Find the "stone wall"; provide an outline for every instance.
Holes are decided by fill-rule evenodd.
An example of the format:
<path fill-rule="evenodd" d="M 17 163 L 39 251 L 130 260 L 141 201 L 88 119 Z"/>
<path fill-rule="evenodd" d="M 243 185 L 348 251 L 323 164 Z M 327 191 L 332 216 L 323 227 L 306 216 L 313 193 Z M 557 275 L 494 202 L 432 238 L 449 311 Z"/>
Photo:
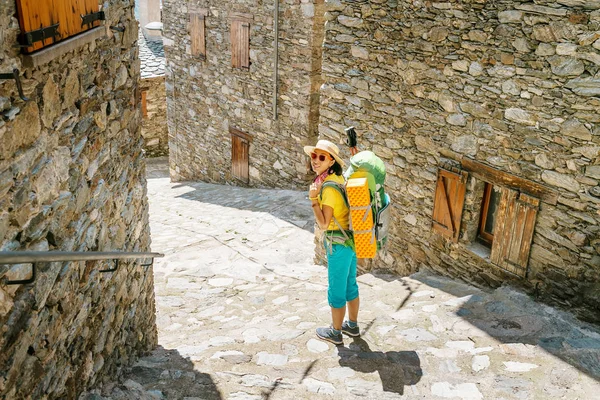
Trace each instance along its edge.
<path fill-rule="evenodd" d="M 575 0 L 537 1 L 488 1 L 484 0 L 441 2 L 375 0 L 367 2 L 328 0 L 323 60 L 324 84 L 321 96 L 319 136 L 341 142 L 345 126 L 356 125 L 361 148 L 372 149 L 385 160 L 388 170 L 387 186 L 394 202 L 392 238 L 387 255 L 370 266 L 393 269 L 404 275 L 424 267 L 480 285 L 514 284 L 538 295 L 542 300 L 567 306 L 587 320 L 600 321 L 600 165 L 600 98 L 600 2 Z M 459 241 L 455 244 L 432 232 L 432 212 L 438 167 L 459 164 L 460 157 L 470 157 L 502 171 L 546 185 L 558 193 L 558 204 L 542 203 L 537 218 L 526 279 L 518 278 L 495 266 L 473 249 L 483 182 L 470 176 Z"/>
<path fill-rule="evenodd" d="M 197 0 L 165 0 L 163 4 L 164 39 L 167 62 L 167 92 L 171 177 L 175 180 L 201 180 L 222 183 L 241 184 L 231 176 L 231 141 L 229 128 L 235 128 L 252 135 L 252 141 L 249 150 L 249 186 L 305 187 L 311 174 L 302 146 L 316 141 L 319 103 L 318 90 L 321 84 L 320 68 L 323 31 L 323 0 L 309 1 L 279 1 L 278 109 L 277 120 L 273 114 L 274 72 L 274 0 L 219 1 Z M 250 31 L 250 67 L 248 71 L 231 67 L 230 29 L 229 17 L 234 13 L 251 14 Z M 205 19 L 206 61 L 192 56 L 188 26 L 190 10 L 204 7 L 209 12 Z"/>
<path fill-rule="evenodd" d="M 0 74 L 19 67 L 28 103 L 18 98 L 14 81 L 0 81 L 0 251 L 149 251 L 150 244 L 144 163 L 142 156 L 141 118 L 138 98 L 139 66 L 136 41 L 138 27 L 132 14 L 134 0 L 108 0 L 103 2 L 108 25 L 125 27 L 122 35 L 100 27 L 101 37 L 34 68 L 24 68 L 15 45 L 19 30 L 14 1 L 3 1 L 0 10 Z M 6 285 L 5 279 L 19 279 L 29 277 L 29 265 L 0 265 L 0 399 L 32 399 L 74 398 L 83 390 L 115 375 L 140 354 L 155 347 L 157 340 L 155 324 L 152 268 L 145 269 L 136 262 L 122 262 L 116 272 L 102 273 L 98 271 L 112 266 L 112 262 L 39 263 L 35 282 L 30 285 Z"/>
<path fill-rule="evenodd" d="M 142 124 L 142 135 L 144 139 L 144 149 L 148 157 L 164 156 L 168 155 L 168 138 L 167 117 L 165 80 L 164 76 L 142 79 L 140 83 L 140 87 L 142 91 L 146 90 L 146 116 L 143 117 Z"/>

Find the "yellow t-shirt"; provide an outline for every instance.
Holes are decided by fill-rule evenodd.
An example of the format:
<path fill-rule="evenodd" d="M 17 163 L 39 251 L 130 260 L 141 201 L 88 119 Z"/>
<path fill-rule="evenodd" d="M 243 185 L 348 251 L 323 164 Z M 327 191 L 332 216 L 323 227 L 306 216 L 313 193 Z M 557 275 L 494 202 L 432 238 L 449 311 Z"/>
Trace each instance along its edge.
<path fill-rule="evenodd" d="M 325 187 L 322 192 L 319 201 L 321 208 L 325 205 L 329 206 L 333 208 L 333 218 L 334 216 L 345 231 L 349 228 L 349 210 L 341 193 L 336 189 L 332 187 Z M 331 173 L 325 180 L 325 182 L 330 181 L 342 184 L 345 183 L 343 176 L 339 176 Z M 332 218 L 327 230 L 339 230 L 337 225 Z"/>

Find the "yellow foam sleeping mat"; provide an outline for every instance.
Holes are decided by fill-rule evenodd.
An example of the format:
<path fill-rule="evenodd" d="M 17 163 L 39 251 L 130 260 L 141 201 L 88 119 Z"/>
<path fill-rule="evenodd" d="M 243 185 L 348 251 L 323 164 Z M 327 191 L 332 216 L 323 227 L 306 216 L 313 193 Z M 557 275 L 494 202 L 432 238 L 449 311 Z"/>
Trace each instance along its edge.
<path fill-rule="evenodd" d="M 377 244 L 375 238 L 375 234 L 373 218 L 371 207 L 369 187 L 367 178 L 351 178 L 347 180 L 346 189 L 349 204 L 350 204 L 350 226 L 353 231 L 357 258 L 374 258 L 377 250 Z"/>

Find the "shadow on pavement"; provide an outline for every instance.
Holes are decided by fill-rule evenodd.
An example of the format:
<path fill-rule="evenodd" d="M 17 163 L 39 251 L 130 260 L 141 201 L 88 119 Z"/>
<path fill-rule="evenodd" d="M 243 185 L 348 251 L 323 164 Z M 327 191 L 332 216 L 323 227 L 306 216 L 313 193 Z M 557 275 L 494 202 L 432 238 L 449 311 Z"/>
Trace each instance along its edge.
<path fill-rule="evenodd" d="M 181 183 L 180 185 L 195 188 L 177 197 L 230 208 L 255 212 L 264 212 L 312 233 L 314 232 L 314 217 L 308 201 L 303 198 L 299 202 L 299 193 L 295 191 L 247 188 L 196 182 Z"/>
<path fill-rule="evenodd" d="M 142 358 L 136 364 L 125 371 L 123 379 L 127 387 L 127 380 L 131 380 L 140 384 L 146 392 L 160 391 L 166 399 L 199 398 L 209 400 L 219 400 L 224 399 L 210 375 L 195 370 L 193 364 L 189 359 L 184 357 L 176 350 L 168 349 L 158 346 L 150 355 Z"/>
<path fill-rule="evenodd" d="M 305 192 L 279 189 L 270 189 L 248 188 L 199 182 L 180 182 L 172 188 L 187 187 L 194 189 L 176 197 L 219 206 L 255 212 L 264 212 L 314 234 L 314 216 Z M 146 179 L 169 178 L 168 165 L 168 157 L 158 157 L 146 160 Z"/>
<path fill-rule="evenodd" d="M 421 369 L 419 357 L 415 351 L 390 351 L 386 352 L 376 351 L 372 351 L 366 341 L 360 338 L 354 338 L 352 343 L 347 347 L 338 346 L 339 362 L 340 366 L 350 368 L 357 372 L 366 373 L 378 372 L 384 392 L 393 392 L 402 395 L 404 392 L 404 387 L 414 385 L 419 382 L 423 374 Z"/>
<path fill-rule="evenodd" d="M 478 288 L 466 283 L 441 276 L 429 271 L 418 272 L 407 279 L 384 270 L 376 270 L 368 273 L 377 279 L 387 282 L 400 281 L 404 292 L 398 294 L 396 311 L 409 307 L 411 299 L 418 292 L 434 287 L 457 298 L 446 302 L 434 301 L 442 307 L 454 313 L 463 320 L 450 327 L 443 327 L 464 336 L 464 340 L 477 341 L 477 337 L 488 336 L 502 343 L 502 350 L 507 354 L 526 356 L 533 354 L 533 346 L 537 346 L 550 354 L 571 365 L 595 380 L 600 381 L 600 327 L 577 319 L 573 314 L 538 302 L 529 295 L 510 286 L 504 286 L 496 289 L 488 288 Z M 376 321 L 374 320 L 362 331 L 366 333 Z M 428 286 L 421 288 L 421 283 Z"/>
<path fill-rule="evenodd" d="M 425 273 L 420 272 L 409 277 L 417 281 L 457 297 L 457 299 L 439 304 L 448 308 L 465 321 L 448 328 L 465 335 L 465 340 L 471 339 L 476 341 L 478 336 L 489 336 L 501 342 L 505 353 L 519 355 L 529 355 L 533 350 L 531 346 L 537 346 L 556 357 L 568 363 L 589 376 L 600 381 L 600 327 L 580 321 L 572 314 L 540 303 L 524 293 L 507 285 L 496 289 L 480 289 L 458 281 L 453 281 L 429 272 Z M 418 288 L 413 288 L 411 293 L 417 292 Z"/>
<path fill-rule="evenodd" d="M 165 178 L 169 178 L 169 162 L 168 157 L 154 157 L 150 158 L 146 158 L 146 178 L 149 179 Z"/>

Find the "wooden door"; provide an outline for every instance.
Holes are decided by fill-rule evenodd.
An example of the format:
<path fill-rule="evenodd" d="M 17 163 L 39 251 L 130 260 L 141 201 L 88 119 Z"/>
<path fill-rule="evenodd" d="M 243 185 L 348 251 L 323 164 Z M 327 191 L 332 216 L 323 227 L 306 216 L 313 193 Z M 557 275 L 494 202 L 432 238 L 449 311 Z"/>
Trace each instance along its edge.
<path fill-rule="evenodd" d="M 237 179 L 245 183 L 249 183 L 249 149 L 252 139 L 251 135 L 236 129 L 230 127 L 230 131 L 232 143 L 232 176 Z"/>

